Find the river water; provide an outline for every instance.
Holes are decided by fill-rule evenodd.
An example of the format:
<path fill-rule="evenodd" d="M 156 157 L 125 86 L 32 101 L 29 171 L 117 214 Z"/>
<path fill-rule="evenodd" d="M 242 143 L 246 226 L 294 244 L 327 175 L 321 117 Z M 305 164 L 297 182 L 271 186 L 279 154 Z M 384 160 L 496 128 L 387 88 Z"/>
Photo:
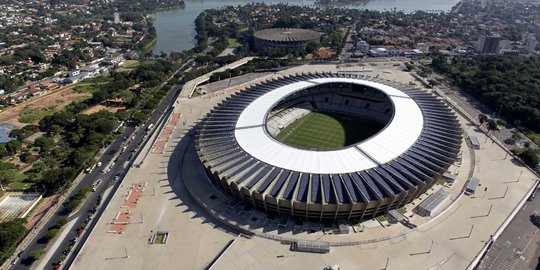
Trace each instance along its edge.
<path fill-rule="evenodd" d="M 166 53 L 173 51 L 180 51 L 193 48 L 195 43 L 194 36 L 195 36 L 194 21 L 199 14 L 206 9 L 217 8 L 230 5 L 235 6 L 253 2 L 246 0 L 202 0 L 200 1 L 186 0 L 186 4 L 185 8 L 158 12 L 150 14 L 155 20 L 154 25 L 156 29 L 158 38 L 156 43 L 152 49 L 154 54 L 158 54 L 162 51 Z M 434 10 L 438 10 L 449 11 L 459 0 L 373 0 L 361 5 L 348 5 L 343 7 L 376 10 L 382 11 L 395 9 L 407 12 L 413 12 L 419 10 L 423 10 L 427 11 Z M 286 2 L 293 5 L 297 5 L 314 6 L 314 0 L 293 0 Z M 272 4 L 284 3 L 284 1 L 278 0 L 264 0 L 265 3 Z"/>

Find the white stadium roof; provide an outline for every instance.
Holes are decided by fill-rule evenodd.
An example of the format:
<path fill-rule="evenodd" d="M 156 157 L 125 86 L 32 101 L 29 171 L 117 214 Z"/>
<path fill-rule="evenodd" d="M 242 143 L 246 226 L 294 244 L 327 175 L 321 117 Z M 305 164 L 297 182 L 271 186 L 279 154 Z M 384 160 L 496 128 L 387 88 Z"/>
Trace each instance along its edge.
<path fill-rule="evenodd" d="M 423 115 L 419 106 L 410 96 L 395 88 L 375 82 L 360 79 L 344 78 L 321 78 L 297 82 L 282 86 L 261 96 L 248 105 L 239 116 L 234 132 L 237 142 L 243 150 L 259 160 L 277 167 L 300 172 L 321 174 L 346 173 L 361 171 L 378 166 L 398 157 L 410 148 L 416 141 L 421 134 L 424 123 Z M 366 140 L 342 149 L 325 151 L 299 149 L 279 142 L 266 133 L 266 118 L 269 111 L 280 101 L 290 95 L 318 84 L 335 83 L 339 82 L 363 85 L 377 89 L 386 94 L 394 106 L 394 115 L 386 127 L 374 136 Z"/>

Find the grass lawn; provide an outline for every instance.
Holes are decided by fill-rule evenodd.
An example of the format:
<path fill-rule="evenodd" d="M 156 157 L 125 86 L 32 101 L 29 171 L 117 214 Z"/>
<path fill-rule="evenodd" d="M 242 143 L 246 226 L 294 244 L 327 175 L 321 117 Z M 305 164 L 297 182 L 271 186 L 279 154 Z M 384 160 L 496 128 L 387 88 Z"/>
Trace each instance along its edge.
<path fill-rule="evenodd" d="M 537 146 L 540 146 L 540 134 L 528 134 L 527 137 L 533 141 Z"/>
<path fill-rule="evenodd" d="M 144 54 L 150 50 L 157 42 L 157 36 L 155 36 L 155 37 L 147 42 L 144 46 L 142 51 L 144 52 L 141 54 Z"/>
<path fill-rule="evenodd" d="M 19 182 L 13 182 L 7 185 L 10 190 L 25 190 L 31 187 L 32 185 L 31 183 Z"/>
<path fill-rule="evenodd" d="M 22 173 L 17 169 L 12 169 L 5 173 L 11 174 L 10 180 L 11 179 L 12 181 L 6 186 L 11 190 L 24 190 L 28 189 L 33 186 L 33 182 L 27 182 L 28 180 L 26 175 Z"/>
<path fill-rule="evenodd" d="M 307 149 L 313 149 L 326 150 L 344 147 L 361 141 L 377 133 L 383 126 L 373 121 L 356 118 L 340 114 L 330 113 L 312 112 L 299 119 L 286 127 L 276 136 L 278 140 L 286 144 L 300 148 Z"/>
<path fill-rule="evenodd" d="M 22 123 L 34 123 L 38 122 L 43 118 L 48 115 L 52 115 L 56 111 L 55 108 L 57 106 L 50 106 L 46 108 L 39 108 L 35 109 L 27 107 L 22 110 L 19 114 L 18 121 Z"/>
<path fill-rule="evenodd" d="M 116 71 L 120 72 L 129 71 L 130 71 L 136 68 L 140 65 L 140 61 L 136 60 L 126 60 L 125 63 L 117 68 L 116 67 Z"/>
<path fill-rule="evenodd" d="M 101 88 L 98 86 L 103 85 L 108 83 L 113 80 L 112 79 L 112 78 L 106 75 L 103 75 L 92 78 L 89 78 L 77 83 L 73 85 L 73 89 L 78 92 L 91 93 L 93 93 L 99 90 Z"/>
<path fill-rule="evenodd" d="M 159 244 L 164 244 L 164 240 L 165 234 L 158 234 L 157 233 L 156 238 L 154 243 Z"/>
<path fill-rule="evenodd" d="M 228 38 L 228 48 L 234 48 L 239 46 L 238 40 L 234 38 Z"/>

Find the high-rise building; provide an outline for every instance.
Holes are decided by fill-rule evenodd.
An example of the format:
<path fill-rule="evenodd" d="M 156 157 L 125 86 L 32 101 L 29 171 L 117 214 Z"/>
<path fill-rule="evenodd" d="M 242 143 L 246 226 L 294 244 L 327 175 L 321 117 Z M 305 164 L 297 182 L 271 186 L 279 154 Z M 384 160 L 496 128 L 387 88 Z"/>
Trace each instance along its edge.
<path fill-rule="evenodd" d="M 113 16 L 114 16 L 114 22 L 115 24 L 119 24 L 121 22 L 119 13 L 117 12 L 115 12 Z"/>
<path fill-rule="evenodd" d="M 482 36 L 478 42 L 477 51 L 482 54 L 496 53 L 498 52 L 499 42 L 503 39 L 499 36 Z"/>

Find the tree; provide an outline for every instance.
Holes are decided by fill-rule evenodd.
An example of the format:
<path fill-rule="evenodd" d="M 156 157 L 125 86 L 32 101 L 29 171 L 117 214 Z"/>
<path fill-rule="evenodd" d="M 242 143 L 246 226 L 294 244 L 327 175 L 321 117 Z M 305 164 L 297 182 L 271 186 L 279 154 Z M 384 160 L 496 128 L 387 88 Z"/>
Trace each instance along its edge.
<path fill-rule="evenodd" d="M 489 121 L 488 119 L 487 125 L 488 129 L 494 131 L 499 129 L 498 126 L 498 125 L 494 120 L 490 119 Z"/>
<path fill-rule="evenodd" d="M 62 128 L 58 125 L 55 124 L 55 125 L 50 126 L 48 133 L 48 135 L 52 136 L 60 134 L 60 133 L 62 130 Z"/>
<path fill-rule="evenodd" d="M 18 170 L 16 166 L 13 164 L 8 162 L 0 161 L 0 185 L 6 185 L 15 180 L 18 174 Z"/>
<path fill-rule="evenodd" d="M 500 112 L 501 116 L 510 121 L 516 126 L 526 127 L 536 133 L 540 132 L 540 84 L 537 82 L 540 77 L 540 65 L 536 62 L 529 59 L 513 59 L 497 56 L 459 57 L 454 57 L 448 67 L 437 69 L 440 71 L 456 85 L 476 98 L 487 107 L 494 111 Z"/>
<path fill-rule="evenodd" d="M 34 249 L 36 250 L 32 250 L 29 257 L 31 259 L 29 260 L 35 261 L 37 260 L 45 253 L 43 249 Z"/>
<path fill-rule="evenodd" d="M 51 150 L 55 145 L 55 143 L 53 139 L 49 137 L 41 136 L 34 141 L 34 145 L 38 147 L 39 147 L 41 152 L 47 152 Z"/>
<path fill-rule="evenodd" d="M 405 65 L 406 71 L 410 71 L 414 69 L 414 66 L 410 63 L 406 62 Z"/>
<path fill-rule="evenodd" d="M 22 162 L 27 163 L 31 163 L 37 160 L 38 156 L 32 154 L 31 152 L 26 151 L 19 155 L 19 158 Z"/>
<path fill-rule="evenodd" d="M 22 140 L 39 131 L 39 127 L 35 125 L 27 125 L 20 129 L 13 129 L 9 134 L 10 137 L 13 137 L 19 139 L 17 140 Z"/>
<path fill-rule="evenodd" d="M 485 115 L 483 114 L 481 114 L 478 116 L 480 124 L 482 124 L 488 121 L 488 117 Z"/>
<path fill-rule="evenodd" d="M 440 84 L 439 82 L 433 79 L 428 79 L 429 84 L 432 86 L 436 86 Z"/>
<path fill-rule="evenodd" d="M 47 234 L 46 238 L 50 241 L 51 240 L 58 234 L 59 230 L 60 229 L 55 229 L 57 228 L 53 229 L 52 229 L 47 232 Z"/>
<path fill-rule="evenodd" d="M 0 157 L 8 156 L 9 154 L 6 148 L 6 144 L 0 144 Z"/>
<path fill-rule="evenodd" d="M 55 226 L 58 230 L 59 229 L 62 227 L 66 224 L 67 224 L 68 221 L 66 217 L 61 217 L 63 218 L 60 218 L 57 222 Z"/>
<path fill-rule="evenodd" d="M 515 142 L 519 142 L 522 138 L 522 137 L 518 132 L 514 132 L 516 133 L 513 133 L 512 137 L 511 137 Z"/>
<path fill-rule="evenodd" d="M 22 148 L 22 144 L 20 141 L 14 140 L 8 141 L 5 145 L 6 150 L 9 155 L 14 155 L 18 150 Z"/>
<path fill-rule="evenodd" d="M 533 168 L 537 168 L 536 167 L 540 161 L 539 162 L 538 152 L 530 148 L 527 148 L 526 150 L 522 152 L 518 155 L 521 160 L 527 165 Z"/>
<path fill-rule="evenodd" d="M 16 219 L 0 223 L 0 258 L 5 258 L 8 252 L 12 251 L 11 249 L 17 242 L 26 232 L 26 228 L 24 226 L 25 221 L 22 219 Z"/>
<path fill-rule="evenodd" d="M 70 167 L 62 168 L 52 168 L 47 171 L 43 174 L 43 179 L 41 182 L 47 189 L 55 191 L 63 187 L 66 183 L 70 181 L 74 174 L 74 169 Z"/>
<path fill-rule="evenodd" d="M 36 171 L 37 173 L 41 173 L 45 171 L 49 168 L 50 164 L 46 164 L 45 162 L 41 161 L 37 161 L 37 162 L 33 164 L 32 169 Z"/>

